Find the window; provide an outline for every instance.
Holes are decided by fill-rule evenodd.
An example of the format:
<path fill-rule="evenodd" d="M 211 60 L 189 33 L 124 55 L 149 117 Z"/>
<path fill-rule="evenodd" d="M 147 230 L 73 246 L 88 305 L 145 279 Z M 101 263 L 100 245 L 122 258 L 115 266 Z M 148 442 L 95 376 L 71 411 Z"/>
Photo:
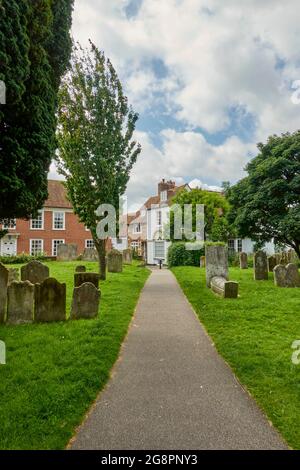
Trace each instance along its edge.
<path fill-rule="evenodd" d="M 33 256 L 35 256 L 42 253 L 43 251 L 43 240 L 41 239 L 31 239 L 30 242 L 30 254 Z"/>
<path fill-rule="evenodd" d="M 160 194 L 160 198 L 162 202 L 167 201 L 167 191 L 165 190 L 166 191 L 162 191 Z"/>
<path fill-rule="evenodd" d="M 154 258 L 159 259 L 165 259 L 165 242 L 163 241 L 155 241 L 154 250 Z"/>
<path fill-rule="evenodd" d="M 157 225 L 160 226 L 162 225 L 162 213 L 159 209 L 159 211 L 157 211 Z"/>
<path fill-rule="evenodd" d="M 237 242 L 237 250 L 239 253 L 242 252 L 242 239 L 238 239 Z"/>
<path fill-rule="evenodd" d="M 36 230 L 40 230 L 43 229 L 44 221 L 44 213 L 41 209 L 39 212 L 38 210 L 38 214 L 36 218 L 32 218 L 31 220 L 30 229 Z"/>
<path fill-rule="evenodd" d="M 235 241 L 234 239 L 230 239 L 229 241 L 228 239 L 228 248 L 229 254 L 233 254 L 235 251 Z"/>
<path fill-rule="evenodd" d="M 133 250 L 137 250 L 139 247 L 139 242 L 137 241 L 132 241 L 131 243 L 131 247 Z"/>
<path fill-rule="evenodd" d="M 3 223 L 3 229 L 7 230 L 9 229 L 13 230 L 16 229 L 16 219 L 10 219 L 12 220 L 8 220 L 7 223 Z"/>
<path fill-rule="evenodd" d="M 123 243 L 123 240 L 121 238 L 117 238 L 116 242 L 117 240 L 117 244 L 119 244 L 119 245 Z"/>
<path fill-rule="evenodd" d="M 134 233 L 140 233 L 141 231 L 141 224 L 139 223 L 135 224 L 134 225 L 134 230 L 133 228 Z"/>
<path fill-rule="evenodd" d="M 85 240 L 85 247 L 88 248 L 93 248 L 95 247 L 94 240 L 92 239 L 89 239 Z"/>
<path fill-rule="evenodd" d="M 53 256 L 57 256 L 57 249 L 58 245 L 65 243 L 65 240 L 60 239 L 58 240 L 53 240 L 52 243 L 52 254 Z"/>
<path fill-rule="evenodd" d="M 63 212 L 55 212 L 57 211 L 53 212 L 53 229 L 56 230 L 64 230 L 65 228 L 65 213 Z"/>

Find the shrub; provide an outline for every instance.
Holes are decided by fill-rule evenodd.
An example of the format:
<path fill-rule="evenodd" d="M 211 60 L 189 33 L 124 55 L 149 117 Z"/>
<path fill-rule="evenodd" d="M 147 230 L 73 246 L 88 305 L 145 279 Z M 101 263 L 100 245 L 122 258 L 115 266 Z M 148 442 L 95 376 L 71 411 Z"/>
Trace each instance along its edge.
<path fill-rule="evenodd" d="M 0 262 L 4 264 L 23 264 L 33 260 L 45 260 L 50 258 L 46 256 L 46 255 L 42 253 L 38 255 L 34 256 L 29 255 L 24 253 L 21 253 L 23 254 L 12 256 L 0 256 Z"/>
<path fill-rule="evenodd" d="M 170 246 L 168 250 L 168 263 L 169 267 L 178 266 L 200 266 L 200 256 L 204 256 L 204 247 L 196 250 L 187 250 L 184 242 L 173 242 Z"/>

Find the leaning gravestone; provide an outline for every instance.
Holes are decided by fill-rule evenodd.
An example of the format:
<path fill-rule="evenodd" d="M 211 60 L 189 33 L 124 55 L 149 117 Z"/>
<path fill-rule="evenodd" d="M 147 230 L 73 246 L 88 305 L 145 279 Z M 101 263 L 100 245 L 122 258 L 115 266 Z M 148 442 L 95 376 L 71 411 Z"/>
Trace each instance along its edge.
<path fill-rule="evenodd" d="M 6 268 L 1 262 L 0 265 L 0 323 L 4 323 L 6 314 L 7 298 L 7 288 L 8 284 L 9 272 Z"/>
<path fill-rule="evenodd" d="M 59 244 L 57 248 L 57 261 L 71 261 L 76 260 L 78 255 L 77 252 L 77 245 L 75 244 Z"/>
<path fill-rule="evenodd" d="M 76 266 L 75 271 L 77 273 L 82 272 L 86 272 L 86 267 L 82 265 L 78 265 L 80 266 Z"/>
<path fill-rule="evenodd" d="M 66 284 L 59 283 L 56 279 L 52 278 L 47 278 L 43 283 L 35 285 L 35 321 L 39 322 L 43 322 L 62 321 L 66 320 Z"/>
<path fill-rule="evenodd" d="M 232 281 L 228 281 L 223 277 L 216 276 L 211 279 L 211 290 L 224 298 L 237 298 L 238 296 L 238 289 L 239 285 L 238 282 Z"/>
<path fill-rule="evenodd" d="M 299 272 L 298 267 L 296 264 L 290 263 L 286 265 L 286 287 L 300 287 L 300 276 Z"/>
<path fill-rule="evenodd" d="M 274 282 L 277 287 L 286 287 L 286 268 L 284 265 L 280 264 L 276 265 L 273 271 L 274 273 Z"/>
<path fill-rule="evenodd" d="M 206 264 L 206 260 L 205 256 L 201 256 L 200 259 L 200 267 L 201 267 L 205 268 Z"/>
<path fill-rule="evenodd" d="M 126 264 L 131 264 L 132 262 L 132 251 L 129 247 L 128 249 L 124 249 L 122 253 L 123 257 L 123 263 Z"/>
<path fill-rule="evenodd" d="M 274 255 L 267 257 L 268 261 L 268 270 L 269 272 L 273 272 L 273 271 L 275 267 L 278 263 L 277 264 L 276 256 Z"/>
<path fill-rule="evenodd" d="M 88 272 L 79 272 L 74 274 L 74 287 L 78 287 L 85 283 L 92 283 L 98 290 L 99 282 L 99 275 L 98 273 Z"/>
<path fill-rule="evenodd" d="M 27 281 L 22 282 L 14 281 L 8 286 L 8 297 L 7 320 L 8 324 L 13 324 L 32 323 L 34 316 L 34 285 Z"/>
<path fill-rule="evenodd" d="M 82 261 L 88 261 L 92 262 L 94 261 L 98 261 L 98 256 L 97 252 L 95 248 L 85 248 L 85 249 L 82 256 Z"/>
<path fill-rule="evenodd" d="M 260 250 L 255 253 L 254 254 L 254 279 L 257 280 L 268 280 L 268 269 L 267 256 L 265 252 L 261 250 Z"/>
<path fill-rule="evenodd" d="M 93 318 L 97 316 L 99 307 L 100 295 L 100 291 L 91 283 L 88 282 L 83 284 L 79 287 L 75 287 L 73 293 L 73 297 L 71 309 L 71 313 L 70 318 L 72 319 L 89 318 Z"/>
<path fill-rule="evenodd" d="M 248 267 L 248 258 L 247 253 L 243 252 L 241 252 L 239 258 L 240 256 L 240 269 L 247 269 Z"/>
<path fill-rule="evenodd" d="M 33 284 L 40 283 L 41 283 L 46 279 L 49 277 L 49 268 L 43 264 L 39 261 L 34 260 L 21 267 L 21 278 L 22 282 L 27 280 Z"/>
<path fill-rule="evenodd" d="M 123 268 L 123 260 L 122 253 L 117 250 L 112 250 L 108 253 L 107 258 L 108 272 L 114 273 L 118 273 L 122 272 Z"/>
<path fill-rule="evenodd" d="M 227 247 L 220 245 L 208 245 L 205 247 L 206 267 L 206 283 L 207 287 L 210 287 L 211 279 L 216 276 L 226 278 L 224 279 L 229 280 L 228 269 L 228 254 Z"/>

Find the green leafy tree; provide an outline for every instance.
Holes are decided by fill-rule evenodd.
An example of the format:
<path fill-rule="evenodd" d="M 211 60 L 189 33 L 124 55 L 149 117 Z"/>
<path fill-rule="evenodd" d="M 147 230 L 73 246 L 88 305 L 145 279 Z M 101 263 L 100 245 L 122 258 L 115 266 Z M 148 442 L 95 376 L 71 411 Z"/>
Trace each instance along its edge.
<path fill-rule="evenodd" d="M 259 244 L 273 240 L 277 244 L 282 244 L 293 248 L 300 256 L 300 130 L 292 134 L 288 133 L 280 135 L 270 136 L 266 144 L 258 143 L 259 154 L 245 167 L 248 175 L 232 187 L 227 187 L 226 193 L 232 208 L 229 214 L 229 221 L 236 226 L 239 236 L 244 237 L 250 237 Z"/>
<path fill-rule="evenodd" d="M 7 95 L 5 104 L 0 107 L 0 220 L 18 217 L 28 218 L 41 208 L 47 196 L 47 173 L 56 148 L 55 132 L 56 124 L 57 95 L 61 76 L 65 71 L 68 64 L 71 48 L 70 31 L 73 0 L 0 0 L 0 80 L 6 84 Z"/>
<path fill-rule="evenodd" d="M 183 189 L 177 193 L 172 200 L 172 205 L 178 205 L 182 211 L 182 224 L 184 220 L 184 204 L 192 204 L 192 227 L 193 231 L 196 231 L 196 206 L 200 204 L 204 204 L 204 224 L 205 238 L 214 241 L 220 241 L 227 240 L 229 235 L 229 225 L 226 217 L 229 210 L 229 204 L 222 194 L 195 188 L 190 191 Z M 170 212 L 170 234 L 172 241 L 174 238 L 174 224 L 176 209 Z"/>
<path fill-rule="evenodd" d="M 119 198 L 125 191 L 129 178 L 130 172 L 141 150 L 140 146 L 132 138 L 138 116 L 128 104 L 128 100 L 123 93 L 122 85 L 110 60 L 90 42 L 90 50 L 82 50 L 79 46 L 74 49 L 71 70 L 66 74 L 60 90 L 58 139 L 59 145 L 59 153 L 57 157 L 58 169 L 66 178 L 66 186 L 69 198 L 79 219 L 90 229 L 99 257 L 99 267 L 101 278 L 105 280 L 106 272 L 106 240 L 98 238 L 96 230 L 98 222 L 104 217 L 96 214 L 98 207 L 102 204 L 111 204 L 115 209 L 118 218 Z"/>

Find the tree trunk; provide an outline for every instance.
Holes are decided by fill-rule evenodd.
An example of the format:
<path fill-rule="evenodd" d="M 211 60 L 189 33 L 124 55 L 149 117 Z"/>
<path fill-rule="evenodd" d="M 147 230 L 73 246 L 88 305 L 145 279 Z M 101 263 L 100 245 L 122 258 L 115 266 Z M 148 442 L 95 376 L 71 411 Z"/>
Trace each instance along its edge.
<path fill-rule="evenodd" d="M 97 240 L 97 242 L 95 242 L 95 246 L 98 254 L 99 270 L 99 276 L 101 280 L 105 280 L 106 278 L 106 240 Z"/>

